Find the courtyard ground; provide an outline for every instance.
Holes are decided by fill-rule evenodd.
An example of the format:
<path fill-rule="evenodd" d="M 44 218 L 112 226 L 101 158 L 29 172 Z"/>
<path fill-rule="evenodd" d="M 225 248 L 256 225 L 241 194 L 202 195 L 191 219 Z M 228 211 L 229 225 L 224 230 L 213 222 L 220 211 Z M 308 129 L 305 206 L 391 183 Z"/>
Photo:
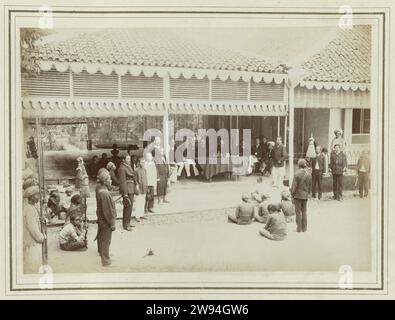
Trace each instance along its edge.
<path fill-rule="evenodd" d="M 113 264 L 110 268 L 102 267 L 96 249 L 97 244 L 93 241 L 97 231 L 96 224 L 90 224 L 88 233 L 89 247 L 86 252 L 64 252 L 59 249 L 57 238 L 60 227 L 49 228 L 49 264 L 55 273 L 139 272 L 226 271 L 295 271 L 313 272 L 320 271 L 337 272 L 341 265 L 349 265 L 356 271 L 369 271 L 371 258 L 371 225 L 370 198 L 360 199 L 349 191 L 342 202 L 328 200 L 330 195 L 325 196 L 326 200 L 316 201 L 311 200 L 308 204 L 308 229 L 306 233 L 297 233 L 295 223 L 288 223 L 288 236 L 284 241 L 274 242 L 261 237 L 258 232 L 264 225 L 257 223 L 245 226 L 236 225 L 227 222 L 227 215 L 239 201 L 240 193 L 244 190 L 243 186 L 235 182 L 238 192 L 222 187 L 222 194 L 211 184 L 201 184 L 202 188 L 208 188 L 214 197 L 219 197 L 228 201 L 227 208 L 197 209 L 195 203 L 206 203 L 200 207 L 208 207 L 206 198 L 190 199 L 191 207 L 190 212 L 151 215 L 148 220 L 140 223 L 133 221 L 135 227 L 131 233 L 122 229 L 121 222 L 117 220 L 117 229 L 113 234 L 111 249 Z M 172 203 L 163 205 L 163 211 L 174 211 L 176 198 L 173 192 Z M 181 201 L 188 201 L 188 191 L 184 198 L 176 197 Z M 223 200 L 209 204 L 215 207 L 216 203 L 223 206 Z M 149 249 L 153 250 L 154 255 L 146 255 Z M 198 195 L 200 190 L 194 190 Z"/>

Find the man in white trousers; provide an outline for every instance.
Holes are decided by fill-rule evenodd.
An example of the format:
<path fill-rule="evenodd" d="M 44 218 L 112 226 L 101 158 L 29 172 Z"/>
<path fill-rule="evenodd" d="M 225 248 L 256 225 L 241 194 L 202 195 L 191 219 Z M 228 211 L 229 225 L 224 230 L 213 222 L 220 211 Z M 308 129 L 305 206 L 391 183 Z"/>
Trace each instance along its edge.
<path fill-rule="evenodd" d="M 274 146 L 273 153 L 273 165 L 272 172 L 273 186 L 277 188 L 281 188 L 283 186 L 283 182 L 285 175 L 285 161 L 287 157 L 286 151 L 284 146 L 282 143 L 282 139 L 279 135 L 276 140 L 276 145 Z"/>

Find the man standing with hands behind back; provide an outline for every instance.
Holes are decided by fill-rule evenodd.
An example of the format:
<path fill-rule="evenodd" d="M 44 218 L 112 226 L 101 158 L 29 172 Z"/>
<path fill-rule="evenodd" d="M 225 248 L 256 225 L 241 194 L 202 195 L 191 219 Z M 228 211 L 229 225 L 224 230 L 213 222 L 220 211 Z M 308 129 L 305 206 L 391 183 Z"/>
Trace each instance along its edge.
<path fill-rule="evenodd" d="M 343 175 L 347 170 L 347 160 L 346 156 L 341 149 L 340 144 L 334 144 L 334 151 L 332 151 L 330 158 L 330 164 L 329 169 L 332 174 L 333 180 L 333 187 L 334 199 L 339 201 L 343 201 L 342 191 L 343 187 Z"/>
<path fill-rule="evenodd" d="M 309 194 L 311 190 L 311 186 L 312 180 L 311 174 L 306 170 L 307 164 L 305 159 L 298 159 L 298 166 L 299 168 L 296 172 L 293 179 L 291 190 L 291 194 L 295 205 L 297 232 L 305 232 L 307 229 L 307 202 Z"/>
<path fill-rule="evenodd" d="M 109 251 L 110 243 L 111 245 L 112 232 L 115 231 L 115 227 L 116 213 L 115 204 L 109 191 L 111 187 L 111 178 L 109 173 L 106 169 L 102 168 L 98 174 L 98 184 L 96 188 L 97 213 L 98 232 L 97 230 L 98 251 L 101 257 L 101 262 L 104 267 L 110 266 L 112 262 L 110 258 Z"/>
<path fill-rule="evenodd" d="M 316 196 L 316 191 L 318 186 L 318 199 L 321 200 L 322 194 L 322 177 L 325 169 L 326 163 L 326 159 L 324 155 L 322 154 L 321 150 L 321 146 L 317 145 L 315 149 L 316 155 L 316 157 L 311 159 L 312 175 L 312 196 L 315 200 Z"/>
<path fill-rule="evenodd" d="M 276 143 L 273 150 L 273 165 L 272 172 L 273 186 L 279 188 L 283 186 L 283 181 L 285 174 L 285 161 L 287 156 L 284 145 L 282 143 L 282 139 L 279 135 L 276 140 Z"/>
<path fill-rule="evenodd" d="M 133 206 L 134 197 L 135 189 L 135 174 L 131 166 L 131 159 L 130 155 L 126 155 L 120 166 L 118 170 L 119 190 L 123 198 L 123 228 L 128 231 L 132 231 L 132 226 L 130 225 Z"/>

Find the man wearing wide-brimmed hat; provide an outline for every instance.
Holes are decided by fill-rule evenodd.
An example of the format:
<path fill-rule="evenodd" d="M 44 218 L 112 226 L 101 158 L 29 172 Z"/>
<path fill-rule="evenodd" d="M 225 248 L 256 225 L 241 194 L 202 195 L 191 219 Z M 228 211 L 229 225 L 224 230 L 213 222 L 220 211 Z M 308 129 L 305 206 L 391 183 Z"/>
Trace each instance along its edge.
<path fill-rule="evenodd" d="M 113 144 L 113 149 L 109 152 L 111 152 L 112 156 L 109 160 L 111 162 L 116 166 L 116 168 L 115 172 L 117 173 L 118 170 L 121 164 L 122 160 L 122 159 L 119 155 L 119 150 L 117 144 Z"/>
<path fill-rule="evenodd" d="M 23 213 L 23 223 L 24 227 L 23 234 L 23 250 L 24 254 L 23 259 L 24 269 L 24 273 L 38 273 L 39 269 L 42 264 L 42 244 L 45 239 L 45 237 L 40 228 L 40 221 L 39 212 L 37 207 L 40 197 L 39 192 L 39 188 L 37 185 L 33 185 L 26 188 L 23 193 L 24 200 L 25 198 Z"/>

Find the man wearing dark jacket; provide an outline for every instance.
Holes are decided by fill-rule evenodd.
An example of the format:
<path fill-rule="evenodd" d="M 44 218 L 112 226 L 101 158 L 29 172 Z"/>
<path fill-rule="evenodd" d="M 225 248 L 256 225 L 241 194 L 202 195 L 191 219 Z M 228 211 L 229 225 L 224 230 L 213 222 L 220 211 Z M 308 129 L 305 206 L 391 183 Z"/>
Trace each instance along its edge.
<path fill-rule="evenodd" d="M 283 144 L 282 143 L 282 138 L 279 136 L 276 141 L 276 145 L 274 146 L 273 153 L 273 165 L 272 172 L 273 182 L 273 186 L 279 188 L 283 186 L 283 181 L 285 174 L 285 161 L 287 156 L 285 148 Z"/>
<path fill-rule="evenodd" d="M 316 199 L 316 191 L 318 186 L 318 199 L 320 200 L 322 196 L 322 179 L 323 173 L 325 169 L 325 162 L 326 160 L 324 155 L 322 154 L 320 146 L 316 146 L 316 158 L 312 158 L 311 162 L 312 176 L 312 197 Z"/>
<path fill-rule="evenodd" d="M 334 144 L 334 151 L 332 151 L 330 158 L 330 163 L 329 170 L 331 171 L 333 178 L 333 187 L 334 199 L 339 201 L 343 200 L 342 196 L 343 182 L 343 175 L 347 169 L 347 159 L 345 155 L 341 150 L 339 144 Z"/>
<path fill-rule="evenodd" d="M 258 162 L 255 163 L 254 171 L 257 172 L 259 172 L 263 159 L 264 155 L 264 150 L 259 137 L 256 138 L 256 143 L 252 148 L 252 155 L 253 155 L 257 158 Z"/>
<path fill-rule="evenodd" d="M 96 188 L 97 216 L 98 229 L 97 233 L 98 251 L 101 257 L 101 261 L 103 266 L 111 266 L 111 261 L 109 253 L 109 249 L 111 242 L 112 232 L 115 231 L 115 227 L 116 213 L 115 204 L 109 191 L 109 188 L 111 188 L 111 180 L 109 172 L 103 168 L 98 175 L 98 184 Z"/>
<path fill-rule="evenodd" d="M 307 165 L 305 159 L 299 159 L 298 164 L 299 169 L 297 171 L 294 176 L 291 189 L 291 194 L 295 205 L 297 232 L 305 232 L 307 229 L 307 202 L 308 196 L 311 190 L 312 179 L 306 168 Z"/>
<path fill-rule="evenodd" d="M 118 174 L 119 190 L 123 198 L 123 228 L 128 231 L 132 231 L 132 226 L 130 225 L 133 206 L 134 197 L 135 189 L 134 191 L 135 181 L 135 174 L 131 166 L 131 159 L 129 155 L 127 155 L 121 164 L 118 170 Z"/>
<path fill-rule="evenodd" d="M 368 196 L 369 184 L 370 165 L 370 161 L 368 153 L 368 150 L 363 150 L 362 154 L 358 160 L 357 165 L 358 180 L 359 192 L 361 198 L 366 197 Z"/>

